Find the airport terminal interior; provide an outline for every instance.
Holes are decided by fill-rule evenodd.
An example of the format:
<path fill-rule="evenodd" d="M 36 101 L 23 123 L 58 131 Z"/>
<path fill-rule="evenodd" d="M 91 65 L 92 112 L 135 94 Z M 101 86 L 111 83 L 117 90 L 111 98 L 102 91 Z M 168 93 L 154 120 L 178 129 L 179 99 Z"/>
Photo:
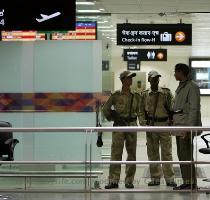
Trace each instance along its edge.
<path fill-rule="evenodd" d="M 210 199 L 210 148 L 201 136 L 208 134 L 205 138 L 210 142 L 210 22 L 210 0 L 79 0 L 75 1 L 75 20 L 71 19 L 64 20 L 75 25 L 75 30 L 47 30 L 43 28 L 39 30 L 26 29 L 18 30 L 4 30 L 3 26 L 7 26 L 7 9 L 0 1 L 0 120 L 0 191 L 0 200 L 105 200 L 151 200 L 155 199 L 168 200 L 205 200 Z M 113 122 L 106 119 L 102 112 L 103 106 L 111 94 L 122 87 L 120 75 L 123 71 L 128 70 L 136 74 L 130 89 L 140 94 L 149 87 L 148 74 L 153 69 L 161 75 L 159 86 L 169 88 L 174 97 L 179 83 L 174 76 L 174 68 L 177 63 L 184 63 L 190 66 L 192 78 L 200 88 L 201 110 L 201 115 L 203 130 L 202 135 L 194 137 L 194 156 L 198 188 L 193 190 L 175 190 L 171 187 L 167 187 L 162 173 L 160 185 L 149 187 L 150 175 L 147 152 L 146 137 L 146 131 L 142 129 L 137 132 L 137 139 L 136 160 L 140 162 L 136 164 L 136 173 L 134 179 L 134 189 L 125 188 L 125 163 L 122 163 L 120 180 L 118 189 L 104 189 L 108 182 L 111 151 Z M 176 137 L 172 136 L 172 153 L 174 164 L 175 182 L 179 185 L 183 183 L 177 154 Z M 43 11 L 36 20 L 41 23 L 59 17 L 62 13 L 58 12 L 46 15 Z M 4 135 L 9 134 L 13 139 L 9 154 L 2 153 L 1 148 L 6 140 Z M 98 135 L 102 133 L 103 147 L 96 146 Z M 198 150 L 202 148 L 208 148 L 208 154 L 203 154 Z M 126 161 L 127 155 L 125 147 L 121 161 Z M 102 127 L 105 131 L 95 131 L 94 127 Z M 30 10 L 31 3 L 23 8 Z M 59 1 L 68 2 L 73 6 L 72 0 Z M 4 130 L 12 127 L 16 130 Z M 56 7 L 56 3 L 48 8 Z M 26 14 L 34 13 L 27 10 Z"/>

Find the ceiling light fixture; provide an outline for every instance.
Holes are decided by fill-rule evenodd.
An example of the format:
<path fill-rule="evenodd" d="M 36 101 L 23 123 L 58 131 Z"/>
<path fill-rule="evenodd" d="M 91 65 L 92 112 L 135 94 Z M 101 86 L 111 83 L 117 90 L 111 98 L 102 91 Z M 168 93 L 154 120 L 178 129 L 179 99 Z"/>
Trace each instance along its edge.
<path fill-rule="evenodd" d="M 112 30 L 114 29 L 110 30 L 104 29 L 105 30 L 101 29 L 98 31 L 105 32 L 116 32 L 116 30 Z"/>
<path fill-rule="evenodd" d="M 98 19 L 100 17 L 96 16 L 77 16 L 77 18 L 82 19 L 88 19 L 86 18 L 91 19 Z"/>
<path fill-rule="evenodd" d="M 109 25 L 111 26 L 98 26 L 98 28 L 103 29 L 108 29 L 113 28 L 113 25 Z"/>
<path fill-rule="evenodd" d="M 95 5 L 95 3 L 93 2 L 76 2 L 76 5 Z"/>
<path fill-rule="evenodd" d="M 103 24 L 107 22 L 104 21 L 97 21 L 98 24 Z"/>
<path fill-rule="evenodd" d="M 78 13 L 100 13 L 102 11 L 98 10 L 77 10 Z"/>

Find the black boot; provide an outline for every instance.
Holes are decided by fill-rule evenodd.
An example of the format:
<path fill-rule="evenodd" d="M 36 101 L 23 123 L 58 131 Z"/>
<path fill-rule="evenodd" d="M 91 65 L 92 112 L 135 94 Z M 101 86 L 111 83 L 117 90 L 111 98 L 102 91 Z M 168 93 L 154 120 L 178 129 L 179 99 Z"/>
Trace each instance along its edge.
<path fill-rule="evenodd" d="M 133 183 L 126 183 L 125 186 L 127 189 L 133 189 L 134 187 Z"/>
<path fill-rule="evenodd" d="M 104 189 L 117 189 L 119 187 L 117 183 L 110 183 L 104 187 L 106 188 Z"/>
<path fill-rule="evenodd" d="M 169 187 L 176 187 L 178 185 L 173 181 L 169 181 L 171 182 L 166 182 L 166 185 Z"/>
<path fill-rule="evenodd" d="M 195 184 L 180 184 L 182 185 L 173 188 L 173 190 L 192 190 L 190 189 L 194 190 L 198 189 L 197 185 Z"/>

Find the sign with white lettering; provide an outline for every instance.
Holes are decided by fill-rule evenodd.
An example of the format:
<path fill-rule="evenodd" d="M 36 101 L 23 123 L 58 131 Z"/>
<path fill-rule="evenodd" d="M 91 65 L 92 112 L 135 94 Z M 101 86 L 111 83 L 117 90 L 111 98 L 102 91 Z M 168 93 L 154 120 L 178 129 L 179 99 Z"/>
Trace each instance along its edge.
<path fill-rule="evenodd" d="M 190 24 L 132 24 L 126 23 L 124 24 L 117 24 L 117 45 L 192 45 L 192 25 Z"/>
<path fill-rule="evenodd" d="M 128 61 L 127 64 L 127 70 L 138 70 L 139 72 L 140 68 L 140 62 L 138 61 Z"/>
<path fill-rule="evenodd" d="M 30 30 L 45 31 L 68 30 L 75 30 L 75 15 L 76 5 L 75 0 L 68 0 L 70 1 L 62 0 L 31 0 L 27 1 L 23 0 L 17 0 L 7 1 L 5 0 L 0 2 L 0 30 L 6 30 L 4 31 L 15 30 Z"/>
<path fill-rule="evenodd" d="M 123 55 L 124 57 L 124 61 L 167 61 L 167 49 L 124 49 Z"/>

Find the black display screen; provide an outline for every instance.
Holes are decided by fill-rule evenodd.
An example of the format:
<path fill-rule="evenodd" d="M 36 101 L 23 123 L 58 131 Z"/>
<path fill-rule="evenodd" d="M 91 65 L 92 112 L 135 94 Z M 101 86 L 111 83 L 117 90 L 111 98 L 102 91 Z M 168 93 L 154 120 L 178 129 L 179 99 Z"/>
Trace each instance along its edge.
<path fill-rule="evenodd" d="M 0 30 L 32 30 L 43 31 L 66 30 L 75 30 L 75 14 L 76 6 L 75 0 L 32 0 L 27 1 L 23 0 L 14 0 L 10 1 L 4 0 L 5 1 L 0 0 Z"/>

